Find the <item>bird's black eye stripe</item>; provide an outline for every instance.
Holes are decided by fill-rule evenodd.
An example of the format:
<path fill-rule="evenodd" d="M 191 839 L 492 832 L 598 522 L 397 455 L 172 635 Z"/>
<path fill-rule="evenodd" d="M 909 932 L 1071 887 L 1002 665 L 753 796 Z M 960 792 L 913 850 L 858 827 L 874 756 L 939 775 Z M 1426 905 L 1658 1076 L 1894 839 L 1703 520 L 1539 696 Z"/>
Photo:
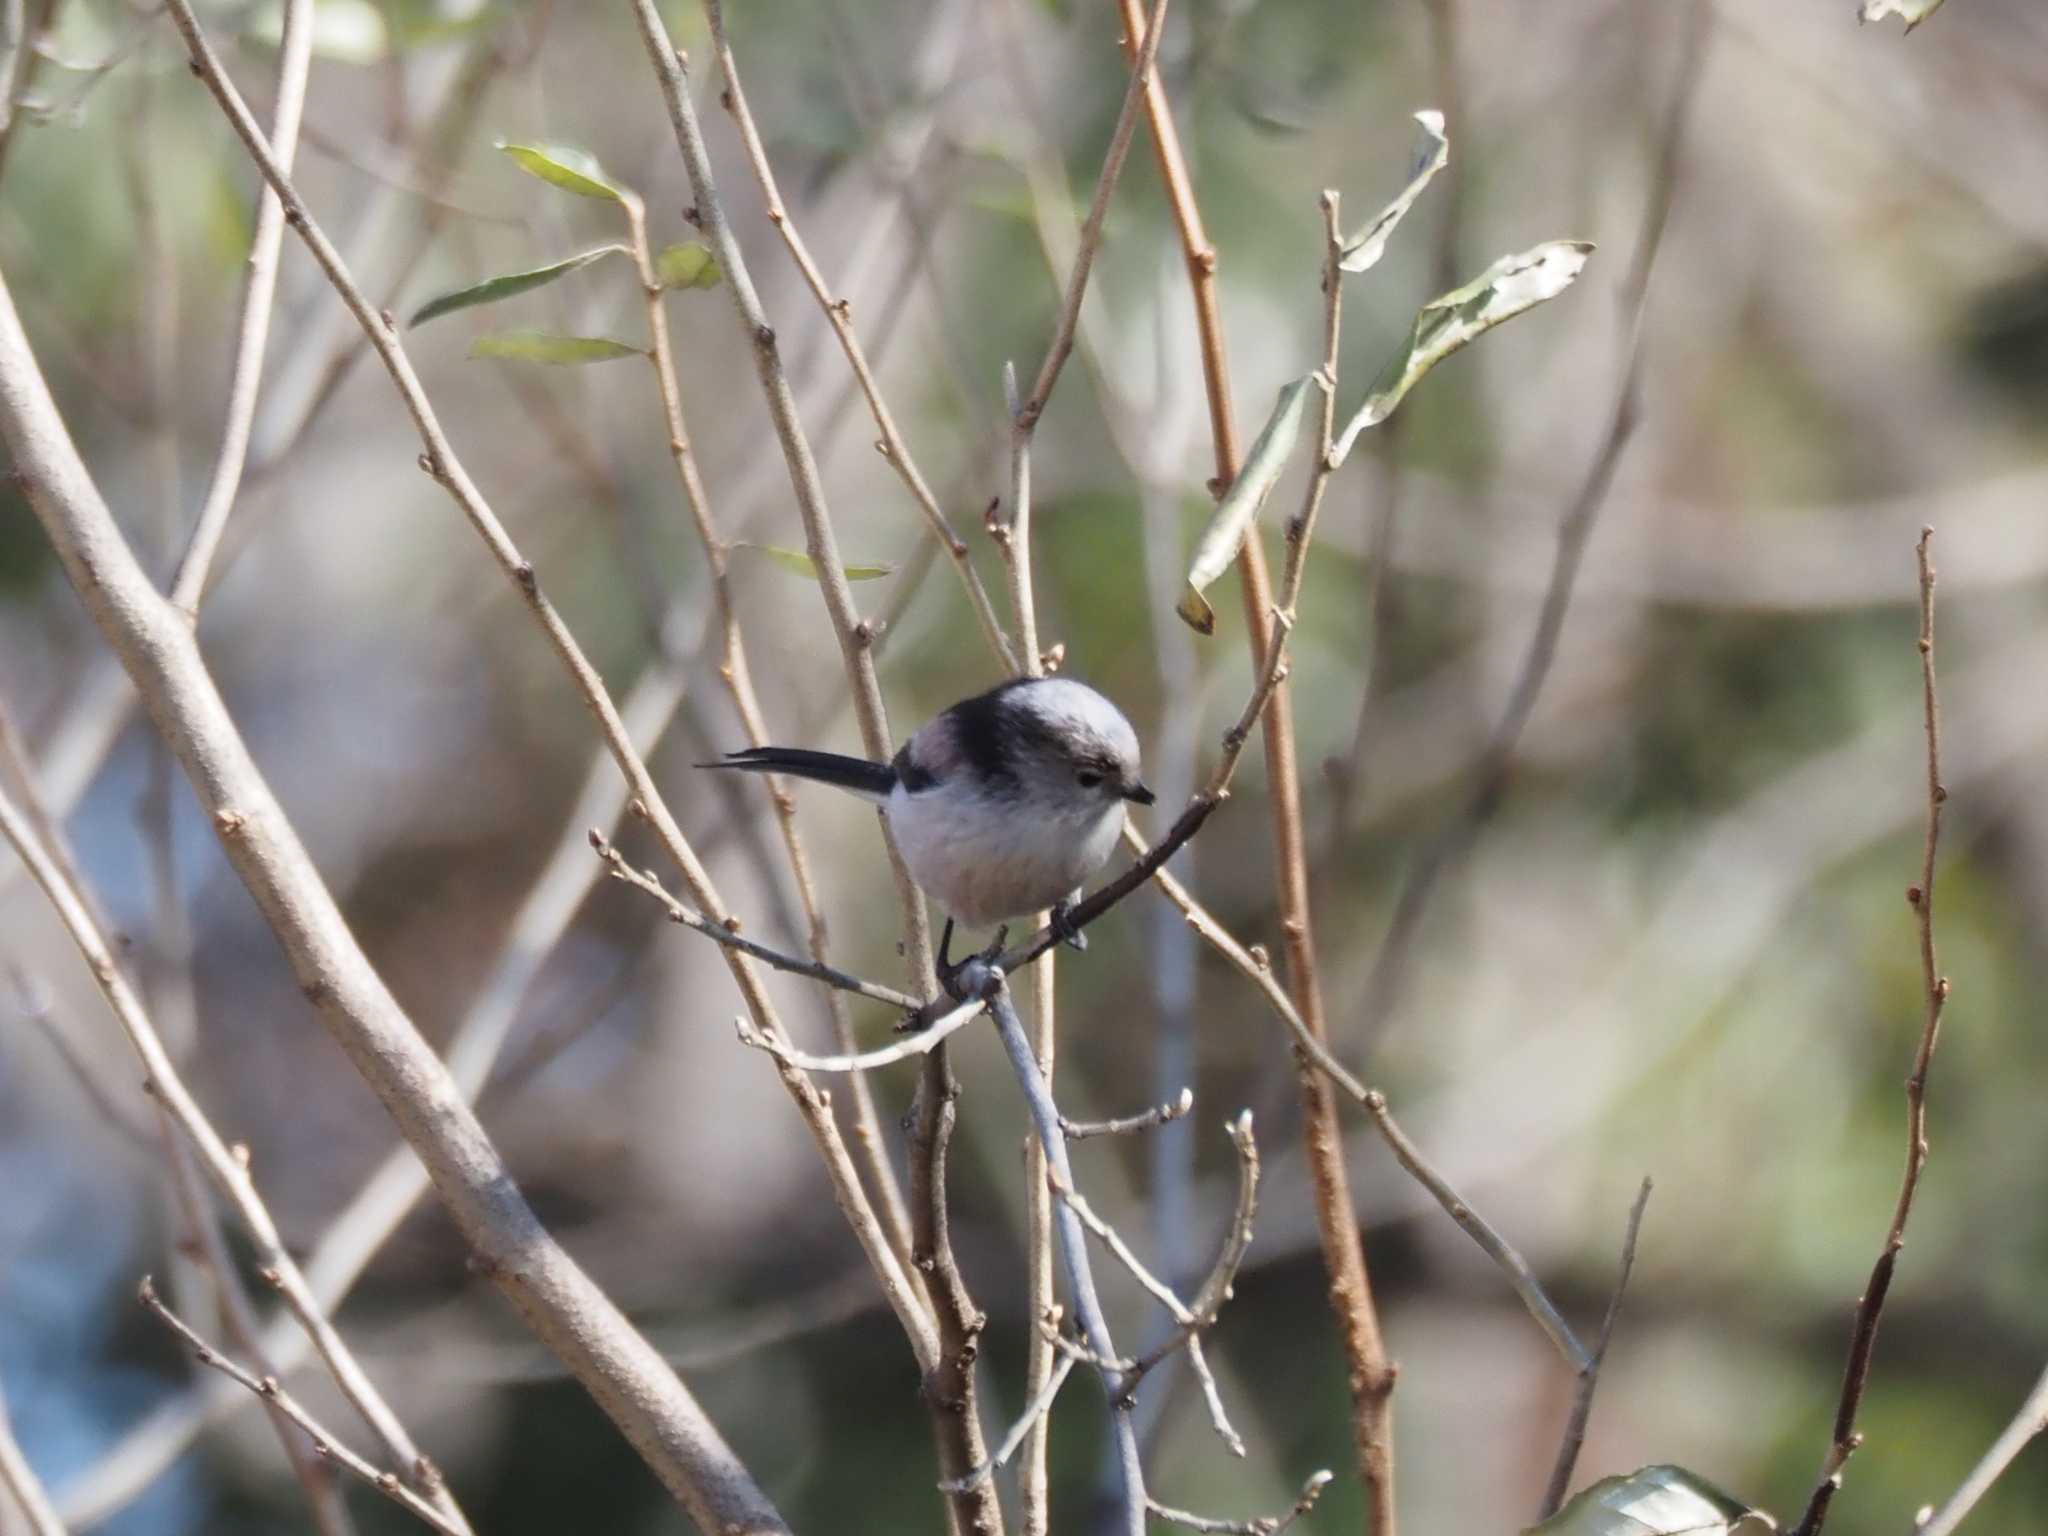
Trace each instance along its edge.
<path fill-rule="evenodd" d="M 1103 782 L 1103 774 L 1092 769 L 1084 768 L 1076 773 L 1076 781 L 1082 788 L 1097 788 Z"/>

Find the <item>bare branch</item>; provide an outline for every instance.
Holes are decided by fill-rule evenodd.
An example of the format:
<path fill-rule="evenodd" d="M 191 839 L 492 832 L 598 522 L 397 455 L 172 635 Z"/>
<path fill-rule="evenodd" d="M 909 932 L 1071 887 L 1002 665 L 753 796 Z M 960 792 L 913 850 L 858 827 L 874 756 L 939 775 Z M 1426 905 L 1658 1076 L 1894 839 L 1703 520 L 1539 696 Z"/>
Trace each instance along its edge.
<path fill-rule="evenodd" d="M 742 327 L 751 341 L 756 369 L 782 451 L 805 530 L 806 548 L 840 648 L 864 745 L 869 757 L 885 761 L 895 751 L 872 656 L 873 626 L 859 615 L 844 569 L 816 462 L 799 419 L 775 333 L 757 294 L 745 256 L 725 216 L 688 83 L 686 63 L 674 48 L 652 0 L 634 0 L 635 15 L 668 111 L 693 192 L 696 222 L 715 250 Z M 932 974 L 930 933 L 922 899 L 882 818 L 881 823 L 903 914 L 909 972 L 921 988 Z"/>
<path fill-rule="evenodd" d="M 146 1071 L 143 1085 L 198 1154 L 209 1180 L 233 1206 L 254 1243 L 263 1277 L 277 1289 L 314 1344 L 342 1392 L 382 1443 L 388 1456 L 439 1510 L 452 1528 L 466 1531 L 467 1525 L 432 1467 L 314 1299 L 250 1176 L 245 1148 L 230 1149 L 188 1091 L 140 999 L 116 961 L 110 944 L 89 910 L 78 883 L 10 794 L 0 787 L 0 830 L 53 906 Z"/>
<path fill-rule="evenodd" d="M 782 197 L 747 103 L 731 45 L 721 0 L 704 0 L 724 88 L 721 100 L 733 117 L 750 164 L 765 199 L 770 223 L 776 228 L 840 342 L 881 435 L 876 447 L 904 481 L 938 544 L 954 564 L 984 636 L 1008 672 L 1020 668 L 972 562 L 966 542 L 955 532 L 913 459 L 880 390 L 852 322 L 851 301 L 835 297 L 801 237 Z"/>
<path fill-rule="evenodd" d="M 987 1481 L 1013 1459 L 1028 1435 L 1047 1415 L 1053 1402 L 1079 1358 L 1073 1353 L 1055 1351 L 1057 1358 L 1045 1384 L 1006 1434 L 994 1456 L 961 1479 L 941 1484 L 941 1490 L 950 1493 L 964 1491 Z"/>
<path fill-rule="evenodd" d="M 153 589 L 80 461 L 31 353 L 10 293 L 0 279 L 0 429 L 30 502 L 95 623 L 117 652 L 183 768 L 234 867 L 278 937 L 304 993 L 421 1156 L 469 1245 L 536 1332 L 563 1359 L 700 1523 L 778 1532 L 783 1522 L 675 1374 L 539 1223 L 477 1119 L 361 950 L 233 723 L 183 618 Z M 199 32 L 187 0 L 166 0 L 197 64 L 329 275 L 347 279 L 330 244 L 319 235 Z M 511 570 L 530 573 L 449 455 L 408 363 L 388 329 L 351 283 L 344 288 L 442 456 L 430 462 L 463 488 Z M 532 596 L 552 634 L 568 636 L 533 584 Z M 598 684 L 591 698 L 602 701 L 614 731 L 618 720 Z M 564 658 L 589 666 L 569 641 Z"/>
<path fill-rule="evenodd" d="M 855 976 L 824 964 L 785 953 L 741 936 L 734 917 L 719 923 L 685 908 L 672 897 L 652 872 L 633 868 L 597 827 L 588 832 L 588 841 L 613 878 L 643 892 L 662 906 L 670 921 L 778 969 L 824 983 L 829 987 L 865 997 L 914 1014 L 924 1005 L 918 999 L 896 989 Z M 792 1048 L 775 1052 L 781 1059 L 800 1065 L 804 1056 Z M 840 1066 L 819 1070 L 856 1071 L 860 1067 Z"/>
<path fill-rule="evenodd" d="M 1096 254 L 1100 246 L 1109 204 L 1129 151 L 1146 91 L 1157 86 L 1155 68 L 1168 0 L 1154 0 L 1149 17 L 1139 20 L 1135 4 L 1123 8 L 1125 27 L 1143 26 L 1125 41 L 1131 56 L 1131 76 L 1075 250 L 1051 345 L 1037 374 L 1030 397 L 1012 410 L 1013 432 L 1027 439 L 1047 405 L 1058 376 L 1073 349 L 1082 304 Z"/>
<path fill-rule="evenodd" d="M 1314 1199 L 1330 1287 L 1329 1299 L 1345 1353 L 1357 1466 L 1367 1491 L 1371 1528 L 1380 1536 L 1394 1536 L 1396 1529 L 1391 1440 L 1395 1372 L 1382 1337 L 1342 1151 L 1337 1105 L 1322 1078 L 1304 1068 L 1300 1076 L 1304 1140 L 1313 1173 Z M 1157 65 L 1143 70 L 1145 103 L 1161 172 L 1188 266 L 1216 467 L 1212 490 L 1220 496 L 1236 478 L 1242 466 L 1218 290 L 1216 249 L 1207 234 Z M 1327 1039 L 1313 928 L 1291 695 L 1277 680 L 1263 711 L 1263 726 L 1279 905 L 1293 1000 L 1312 1040 Z M 1260 538 L 1247 537 L 1238 556 L 1240 583 L 1255 674 L 1277 667 L 1265 617 L 1274 607 L 1270 574 Z M 1134 57 L 1140 0 L 1117 0 L 1127 33 L 1125 56 Z"/>
<path fill-rule="evenodd" d="M 1580 1375 L 1567 1425 L 1538 1517 L 1539 1523 L 1557 1512 L 1563 1503 L 1583 1442 L 1600 1373 L 1634 1263 L 1640 1226 L 1652 1188 L 1652 1180 L 1646 1176 L 1632 1205 L 1625 1230 L 1618 1276 L 1589 1362 Z"/>
<path fill-rule="evenodd" d="M 240 487 L 256 409 L 277 280 L 285 221 L 283 205 L 276 191 L 267 185 L 261 189 L 250 253 L 224 425 L 211 480 L 171 587 L 171 601 L 195 620 L 213 561 Z M 277 89 L 269 141 L 281 169 L 289 175 L 296 155 L 312 49 L 312 0 L 288 0 L 283 9 Z"/>
<path fill-rule="evenodd" d="M 1235 1521 L 1203 1517 L 1164 1505 L 1155 1500 L 1150 1501 L 1150 1511 L 1161 1519 L 1194 1531 L 1206 1533 L 1223 1533 L 1227 1536 L 1277 1536 L 1312 1511 L 1323 1491 L 1334 1478 L 1328 1470 L 1313 1473 L 1306 1481 L 1294 1505 L 1286 1514 Z"/>
<path fill-rule="evenodd" d="M 1184 1088 L 1178 1098 L 1130 1116 L 1091 1122 L 1076 1121 L 1062 1116 L 1062 1128 L 1070 1142 L 1108 1135 L 1121 1135 L 1149 1130 L 1182 1118 L 1191 1112 L 1194 1101 L 1192 1090 Z"/>
<path fill-rule="evenodd" d="M 1937 1511 L 1925 1512 L 1916 1523 L 1915 1536 L 1949 1536 L 2028 1443 L 2048 1430 L 2048 1372 L 2043 1373 L 2014 1417 L 1955 1493 Z"/>
<path fill-rule="evenodd" d="M 1660 128 L 1658 162 L 1631 266 L 1618 294 L 1624 316 L 1616 368 L 1617 381 L 1607 427 L 1574 498 L 1560 522 L 1551 568 L 1535 627 L 1500 716 L 1473 773 L 1470 790 L 1456 815 L 1413 860 L 1404 879 L 1366 989 L 1369 1040 L 1382 1036 L 1400 1001 L 1416 934 L 1441 875 L 1463 857 L 1500 802 L 1511 779 L 1514 755 L 1554 661 L 1584 555 L 1620 462 L 1639 421 L 1643 325 L 1650 280 L 1677 190 L 1684 135 L 1703 69 L 1713 12 L 1709 0 L 1693 0 L 1686 14 L 1678 72 Z"/>
<path fill-rule="evenodd" d="M 744 1018 L 736 1020 L 740 1043 L 765 1052 L 780 1061 L 803 1070 L 830 1073 L 860 1073 L 931 1052 L 983 1010 L 983 1001 L 975 996 L 942 1013 L 927 1026 L 883 1048 L 849 1055 L 815 1055 L 801 1051 L 783 1041 L 767 1037 L 751 1027 Z"/>
<path fill-rule="evenodd" d="M 1055 1225 L 1075 1313 L 1087 1349 L 1093 1352 L 1109 1405 L 1112 1435 L 1121 1471 L 1121 1527 L 1126 1536 L 1145 1536 L 1148 1503 L 1125 1373 L 1118 1360 L 1089 1265 L 1083 1224 L 1070 1201 L 1055 1202 Z M 999 968 L 978 978 L 1026 1101 L 1055 1187 L 1073 1188 L 1074 1182 L 1058 1111 L 1047 1088 Z"/>
<path fill-rule="evenodd" d="M 1923 1022 L 1912 1071 L 1905 1085 L 1907 1104 L 1907 1147 L 1900 1187 L 1885 1243 L 1858 1302 L 1831 1442 L 1815 1488 L 1793 1536 L 1820 1536 L 1846 1463 L 1862 1441 L 1855 1424 L 1869 1376 L 1880 1321 L 1928 1152 L 1925 1091 L 1951 983 L 1938 969 L 1934 923 L 1934 880 L 1942 814 L 1949 793 L 1941 780 L 1940 715 L 1934 654 L 1935 572 L 1931 551 L 1932 527 L 1923 527 L 1916 549 L 1920 599 L 1919 650 L 1925 737 L 1926 815 L 1920 879 L 1905 891 L 1918 928 L 1924 999 Z"/>
<path fill-rule="evenodd" d="M 1324 305 L 1324 351 L 1318 421 L 1317 454 L 1311 467 L 1302 508 L 1286 527 L 1287 556 L 1277 611 L 1291 616 L 1295 613 L 1319 511 L 1335 467 L 1332 462 L 1336 412 L 1336 390 L 1341 333 L 1343 278 L 1343 237 L 1340 226 L 1340 194 L 1327 188 L 1321 195 L 1320 206 L 1324 218 L 1325 240 L 1322 286 Z M 1268 643 L 1277 650 L 1280 636 Z"/>
<path fill-rule="evenodd" d="M 258 1378 L 216 1350 L 163 1303 L 156 1292 L 152 1277 L 144 1276 L 138 1291 L 138 1300 L 189 1346 L 201 1364 L 224 1374 L 266 1402 L 274 1405 L 312 1438 L 317 1454 L 329 1458 L 445 1536 L 468 1536 L 468 1526 L 452 1520 L 406 1485 L 394 1471 L 380 1469 L 353 1451 L 325 1428 L 272 1376 Z"/>
<path fill-rule="evenodd" d="M 727 554 L 696 459 L 684 415 L 664 300 L 641 199 L 629 192 L 621 199 L 648 319 L 651 362 L 668 427 L 670 452 L 709 567 L 724 653 L 719 672 L 752 747 L 769 744 L 764 714 L 757 698 L 727 569 Z M 853 1119 L 868 1178 L 880 1203 L 881 1217 L 900 1262 L 909 1263 L 911 1244 L 907 1213 L 893 1167 L 882 1149 L 878 1117 L 865 1081 L 852 1084 Z M 796 822 L 795 800 L 772 775 L 766 785 L 804 915 L 808 947 L 819 968 L 830 968 L 827 925 L 807 852 Z M 825 995 L 834 1035 L 843 1051 L 854 1048 L 852 1025 L 843 999 L 834 992 Z"/>
<path fill-rule="evenodd" d="M 392 324 L 364 296 L 276 160 L 208 45 L 187 0 L 166 0 L 198 72 L 216 97 L 245 146 L 285 205 L 288 222 L 300 235 L 387 367 L 425 447 L 420 465 L 456 502 L 524 601 L 594 717 L 645 816 L 708 916 L 726 916 L 709 877 L 682 833 L 644 762 L 636 752 L 603 681 L 542 589 L 533 566 L 524 558 L 454 453 Z M 807 1081 L 785 1069 L 785 1083 L 822 1154 L 835 1196 L 921 1359 L 933 1348 L 931 1323 L 916 1289 L 876 1217 L 826 1102 Z M 690 1456 L 665 1462 L 673 1490 L 688 1503 L 705 1494 L 738 1501 L 727 1506 L 765 1516 L 770 1508 L 736 1462 L 714 1467 L 730 1454 L 704 1420 L 673 1437 L 673 1446 L 706 1453 L 702 1486 L 682 1474 Z M 660 1392 L 609 1395 L 619 1357 L 604 1361 L 589 1349 L 590 1340 L 562 1335 L 552 1341 L 562 1348 L 573 1344 L 591 1370 L 584 1378 L 645 1455 L 655 1455 L 655 1437 L 638 1438 L 633 1427 L 660 1398 L 681 1413 L 688 1395 L 670 1371 Z M 742 955 L 728 949 L 728 965 L 756 1021 L 769 1034 L 781 1029 L 760 978 Z M 566 1271 L 579 1293 L 589 1282 L 572 1265 Z M 625 1324 L 607 1299 L 600 1298 L 609 1319 Z M 629 1349 L 645 1349 L 645 1341 L 632 1334 Z M 735 282 L 742 276 L 729 261 L 725 270 Z M 844 575 L 835 562 L 829 568 L 844 587 Z M 378 983 L 379 1000 L 397 1010 Z M 920 903 L 914 912 L 921 931 L 924 916 Z"/>
<path fill-rule="evenodd" d="M 512 919 L 494 964 L 450 1037 L 445 1053 L 448 1069 L 465 1101 L 474 1102 L 488 1080 L 534 981 L 604 867 L 590 858 L 584 829 L 594 821 L 615 822 L 625 809 L 627 790 L 601 746 L 589 765 L 575 803 L 563 821 L 554 848 Z M 248 1402 L 222 1378 L 209 1376 L 154 1411 L 62 1492 L 65 1511 L 81 1526 L 95 1525 L 131 1500 L 187 1448 L 207 1422 Z M 426 1169 L 402 1139 L 329 1222 L 303 1266 L 315 1297 L 329 1313 L 338 1307 L 380 1248 L 430 1186 Z M 641 755 L 653 750 L 682 698 L 682 677 L 703 648 L 702 640 L 677 655 L 658 657 L 635 684 L 620 712 Z M 261 1352 L 275 1361 L 283 1378 L 303 1363 L 309 1346 L 304 1334 L 285 1320 L 265 1330 Z"/>

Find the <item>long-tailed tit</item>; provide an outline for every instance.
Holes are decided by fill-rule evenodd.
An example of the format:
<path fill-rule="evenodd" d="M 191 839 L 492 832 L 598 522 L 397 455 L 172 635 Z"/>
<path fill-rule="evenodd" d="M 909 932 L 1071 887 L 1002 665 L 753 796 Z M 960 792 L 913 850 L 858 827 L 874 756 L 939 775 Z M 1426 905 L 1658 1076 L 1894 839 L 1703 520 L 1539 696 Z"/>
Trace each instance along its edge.
<path fill-rule="evenodd" d="M 1016 679 L 953 705 L 914 733 L 889 763 L 796 748 L 764 747 L 737 752 L 710 766 L 778 773 L 826 783 L 881 803 L 912 879 L 945 910 L 950 918 L 977 928 L 1050 907 L 1056 926 L 1081 884 L 1109 858 L 1124 824 L 1126 801 L 1149 806 L 1155 797 L 1139 778 L 1139 744 L 1128 718 L 1102 694 L 1072 679 Z"/>

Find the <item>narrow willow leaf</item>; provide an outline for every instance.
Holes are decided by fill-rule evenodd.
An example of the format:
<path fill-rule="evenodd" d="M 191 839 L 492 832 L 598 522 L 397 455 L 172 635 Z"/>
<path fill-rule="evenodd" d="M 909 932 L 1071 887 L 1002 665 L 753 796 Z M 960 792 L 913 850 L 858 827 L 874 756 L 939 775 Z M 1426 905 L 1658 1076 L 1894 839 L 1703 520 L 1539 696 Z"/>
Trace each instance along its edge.
<path fill-rule="evenodd" d="M 476 338 L 467 350 L 470 358 L 498 358 L 558 365 L 586 364 L 645 354 L 642 349 L 610 338 L 577 336 L 531 330 L 514 330 L 487 334 Z"/>
<path fill-rule="evenodd" d="M 503 275 L 435 297 L 421 306 L 410 319 L 409 325 L 417 326 L 426 321 L 461 309 L 494 302 L 543 286 L 611 254 L 626 252 L 627 247 L 617 244 L 608 244 L 572 256 L 546 266 Z"/>
<path fill-rule="evenodd" d="M 1188 624 L 1205 635 L 1214 632 L 1214 613 L 1202 592 L 1234 561 L 1259 511 L 1284 470 L 1295 446 L 1311 387 L 1323 384 L 1321 373 L 1298 378 L 1282 388 L 1273 411 L 1251 449 L 1238 476 L 1218 504 L 1196 548 L 1188 575 L 1188 587 L 1176 609 Z"/>
<path fill-rule="evenodd" d="M 380 63 L 390 51 L 390 39 L 383 12 L 369 0 L 322 0 L 313 7 L 311 49 L 316 55 L 340 62 L 361 65 Z M 248 36 L 272 47 L 280 46 L 284 5 L 280 0 L 260 6 L 250 17 Z"/>
<path fill-rule="evenodd" d="M 1399 195 L 1355 235 L 1344 243 L 1339 265 L 1347 273 L 1365 272 L 1377 264 L 1384 254 L 1389 237 L 1429 183 L 1448 162 L 1449 149 L 1442 113 L 1429 109 L 1414 114 L 1428 140 L 1418 156 L 1408 182 Z"/>
<path fill-rule="evenodd" d="M 1863 0 L 1859 13 L 1860 20 L 1866 22 L 1880 20 L 1888 16 L 1897 15 L 1906 21 L 1905 31 L 1909 33 L 1939 9 L 1945 0 Z"/>
<path fill-rule="evenodd" d="M 501 140 L 494 146 L 509 155 L 528 173 L 551 184 L 587 197 L 623 202 L 627 195 L 626 189 L 608 176 L 592 154 L 574 147 L 548 143 L 514 143 Z"/>
<path fill-rule="evenodd" d="M 1473 282 L 1433 300 L 1420 311 L 1408 341 L 1383 370 L 1366 399 L 1332 447 L 1331 466 L 1341 464 L 1361 431 L 1385 421 L 1426 372 L 1486 331 L 1565 291 L 1582 271 L 1594 247 L 1589 242 L 1555 241 L 1498 260 Z"/>
<path fill-rule="evenodd" d="M 738 541 L 731 547 L 755 550 L 789 572 L 816 580 L 817 567 L 809 555 L 802 551 L 778 546 Z M 897 567 L 892 564 L 843 564 L 842 570 L 848 581 L 866 581 L 884 578 L 893 574 Z"/>
<path fill-rule="evenodd" d="M 669 245 L 660 252 L 656 262 L 657 278 L 664 289 L 707 288 L 716 286 L 722 277 L 722 270 L 709 248 L 699 241 Z"/>
<path fill-rule="evenodd" d="M 1733 1499 L 1690 1471 L 1671 1465 L 1650 1465 L 1628 1475 L 1608 1477 L 1585 1488 L 1548 1520 L 1528 1529 L 1523 1536 L 1734 1536 L 1741 1531 L 1774 1532 L 1777 1524 L 1767 1515 Z"/>

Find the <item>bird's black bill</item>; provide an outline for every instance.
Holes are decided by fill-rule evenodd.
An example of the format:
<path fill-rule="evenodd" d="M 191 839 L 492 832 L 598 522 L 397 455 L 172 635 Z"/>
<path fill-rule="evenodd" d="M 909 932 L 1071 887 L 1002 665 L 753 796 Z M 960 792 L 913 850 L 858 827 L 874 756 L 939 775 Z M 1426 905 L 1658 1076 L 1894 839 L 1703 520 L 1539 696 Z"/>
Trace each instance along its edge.
<path fill-rule="evenodd" d="M 1156 795 L 1140 781 L 1126 788 L 1123 792 L 1123 799 L 1144 806 L 1149 806 L 1155 803 Z"/>

